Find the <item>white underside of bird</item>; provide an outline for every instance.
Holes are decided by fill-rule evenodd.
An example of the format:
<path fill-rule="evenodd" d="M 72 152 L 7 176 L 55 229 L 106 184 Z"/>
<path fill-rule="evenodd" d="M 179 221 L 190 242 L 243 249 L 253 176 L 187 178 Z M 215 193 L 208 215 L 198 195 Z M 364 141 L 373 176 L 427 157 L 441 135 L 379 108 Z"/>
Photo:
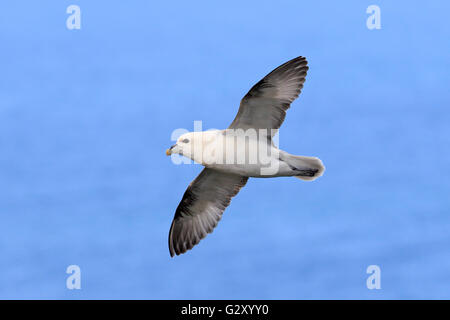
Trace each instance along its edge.
<path fill-rule="evenodd" d="M 244 130 L 225 129 L 227 130 L 216 130 L 196 132 L 191 132 L 181 135 L 176 144 L 167 151 L 168 154 L 180 154 L 208 168 L 247 177 L 255 177 L 266 178 L 273 177 L 292 176 L 309 181 L 314 180 L 322 175 L 324 168 L 320 159 L 314 157 L 296 156 L 290 154 L 277 148 L 267 137 L 266 130 L 261 128 L 260 133 L 253 129 L 244 131 Z"/>

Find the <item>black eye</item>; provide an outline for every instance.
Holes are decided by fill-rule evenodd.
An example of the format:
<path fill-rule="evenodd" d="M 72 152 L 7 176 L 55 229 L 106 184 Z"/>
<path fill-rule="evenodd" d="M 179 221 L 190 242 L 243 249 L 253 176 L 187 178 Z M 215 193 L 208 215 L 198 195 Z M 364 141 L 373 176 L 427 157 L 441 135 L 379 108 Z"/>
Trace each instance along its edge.
<path fill-rule="evenodd" d="M 185 143 L 189 143 L 189 139 L 184 139 L 180 142 Z"/>

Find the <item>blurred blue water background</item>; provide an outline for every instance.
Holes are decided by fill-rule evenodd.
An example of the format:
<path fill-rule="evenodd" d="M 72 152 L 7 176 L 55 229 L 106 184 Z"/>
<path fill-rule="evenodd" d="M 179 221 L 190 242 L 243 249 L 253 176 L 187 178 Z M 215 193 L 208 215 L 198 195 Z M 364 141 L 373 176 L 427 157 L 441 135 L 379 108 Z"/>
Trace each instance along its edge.
<path fill-rule="evenodd" d="M 0 6 L 0 202 L 0 298 L 124 299 L 338 299 L 450 298 L 450 200 L 449 195 L 450 135 L 449 46 L 448 2 L 375 1 L 381 7 L 381 30 L 366 29 L 366 7 L 375 3 L 362 1 L 329 2 L 297 1 L 156 2 L 144 1 L 18 1 L 3 2 Z M 324 176 L 311 184 L 290 178 L 251 180 L 227 209 L 217 229 L 189 253 L 171 260 L 167 246 L 167 235 L 174 212 L 186 187 L 202 168 L 197 165 L 175 166 L 163 152 L 172 142 L 169 135 L 177 128 L 193 129 L 193 120 L 202 120 L 204 129 L 227 127 L 236 114 L 239 101 L 251 86 L 278 65 L 300 54 L 308 58 L 310 69 L 301 97 L 293 103 L 280 133 L 280 147 L 294 154 L 319 156 L 328 168 Z M 82 290 L 66 290 L 66 267 L 72 264 L 81 266 Z M 66 29 L 66 7 L 73 3 L 81 7 L 81 30 Z M 373 264 L 381 266 L 381 290 L 366 289 L 366 267 Z"/>

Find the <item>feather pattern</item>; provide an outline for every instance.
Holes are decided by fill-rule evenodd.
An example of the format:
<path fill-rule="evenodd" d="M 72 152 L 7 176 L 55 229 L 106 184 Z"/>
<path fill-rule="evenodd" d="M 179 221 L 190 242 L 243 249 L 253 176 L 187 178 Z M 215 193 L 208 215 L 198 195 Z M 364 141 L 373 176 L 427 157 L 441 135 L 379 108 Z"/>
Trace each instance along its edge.
<path fill-rule="evenodd" d="M 285 63 L 272 71 L 250 89 L 241 101 L 239 110 L 235 118 L 229 127 L 231 129 L 266 129 L 270 138 L 274 133 L 271 129 L 278 130 L 285 119 L 287 109 L 289 109 L 290 105 L 299 95 L 304 84 L 308 69 L 306 58 L 300 56 Z"/>
<path fill-rule="evenodd" d="M 186 191 L 175 213 L 169 234 L 169 248 L 171 256 L 182 254 L 196 245 L 208 234 L 212 232 L 220 220 L 224 211 L 229 205 L 231 200 L 247 182 L 248 177 L 245 177 L 205 168 L 189 186 Z"/>

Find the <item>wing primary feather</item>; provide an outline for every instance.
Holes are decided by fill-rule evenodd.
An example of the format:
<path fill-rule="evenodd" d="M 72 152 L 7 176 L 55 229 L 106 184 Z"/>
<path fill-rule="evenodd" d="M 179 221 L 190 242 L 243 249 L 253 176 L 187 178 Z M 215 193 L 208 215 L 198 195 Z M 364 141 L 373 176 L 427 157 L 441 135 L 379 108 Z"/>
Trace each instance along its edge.
<path fill-rule="evenodd" d="M 216 227 L 221 218 L 224 211 L 229 204 L 231 200 L 247 182 L 248 177 L 245 177 L 205 168 L 193 182 L 188 187 L 176 211 L 169 233 L 169 251 L 171 257 L 184 253 L 194 247 Z"/>
<path fill-rule="evenodd" d="M 242 99 L 237 115 L 229 127 L 231 129 L 242 129 L 246 130 L 250 128 L 257 129 L 265 129 L 272 134 L 268 135 L 271 139 L 273 131 L 270 129 L 279 129 L 285 118 L 287 109 L 289 109 L 290 105 L 300 94 L 304 84 L 308 69 L 306 58 L 300 56 L 285 63 L 275 69 L 254 85 Z"/>

